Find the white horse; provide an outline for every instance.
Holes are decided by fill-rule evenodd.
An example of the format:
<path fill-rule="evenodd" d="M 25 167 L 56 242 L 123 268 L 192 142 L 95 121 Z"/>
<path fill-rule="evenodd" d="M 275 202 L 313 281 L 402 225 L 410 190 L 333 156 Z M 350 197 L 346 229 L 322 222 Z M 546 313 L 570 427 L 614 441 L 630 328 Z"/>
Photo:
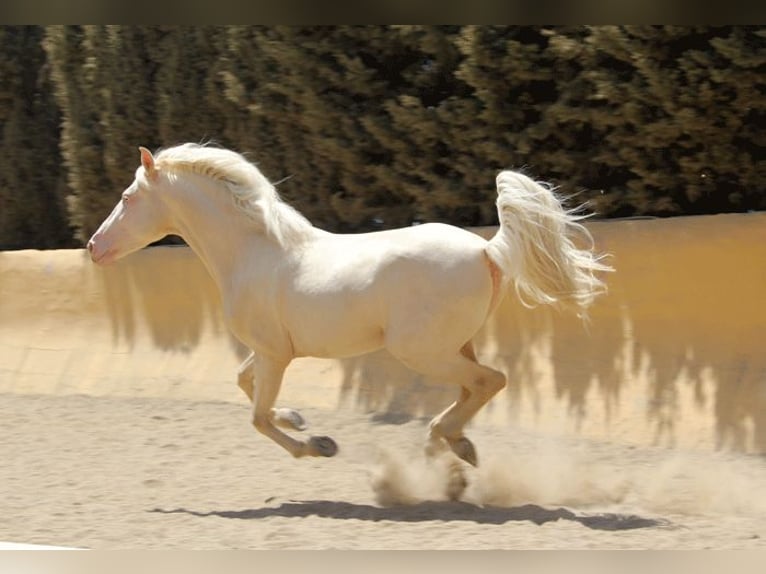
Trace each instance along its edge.
<path fill-rule="evenodd" d="M 477 362 L 472 340 L 511 284 L 526 305 L 547 304 L 568 307 L 582 313 L 606 287 L 596 274 L 610 270 L 594 252 L 591 236 L 573 212 L 565 210 L 550 189 L 517 172 L 503 171 L 496 177 L 500 229 L 489 242 L 469 231 L 439 223 L 363 234 L 333 234 L 317 228 L 280 199 L 274 187 L 253 164 L 234 151 L 186 143 L 154 154 L 140 147 L 141 161 L 134 180 L 113 210 L 86 245 L 94 262 L 106 265 L 171 233 L 181 236 L 205 264 L 220 291 L 226 323 L 235 336 L 252 351 L 239 369 L 238 384 L 253 403 L 252 424 L 294 456 L 334 456 L 338 447 L 330 437 L 317 436 L 302 442 L 277 427 L 304 430 L 303 420 L 295 410 L 275 407 L 284 371 L 293 358 L 305 356 L 328 358 L 350 357 L 384 348 L 413 370 L 460 388 L 459 398 L 430 422 L 425 449 L 430 454 L 451 449 L 458 457 L 476 466 L 476 449 L 464 435 L 465 424 L 507 383 L 504 374 Z M 588 241 L 584 248 L 575 246 L 576 235 Z"/>

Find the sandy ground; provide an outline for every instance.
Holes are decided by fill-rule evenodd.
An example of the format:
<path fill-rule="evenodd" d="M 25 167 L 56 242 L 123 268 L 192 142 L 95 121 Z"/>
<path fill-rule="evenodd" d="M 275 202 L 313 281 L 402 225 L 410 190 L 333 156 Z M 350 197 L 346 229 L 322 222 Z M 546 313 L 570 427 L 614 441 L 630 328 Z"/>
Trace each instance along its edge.
<path fill-rule="evenodd" d="M 0 394 L 0 483 L 4 494 L 0 507 L 0 540 L 102 549 L 648 549 L 763 548 L 766 544 L 766 461 L 763 456 L 682 451 L 601 443 L 500 427 L 473 425 L 470 434 L 479 449 L 480 468 L 467 470 L 469 485 L 460 501 L 446 501 L 447 461 L 426 464 L 420 452 L 427 421 L 417 419 L 395 425 L 352 410 L 302 409 L 315 433 L 333 435 L 342 449 L 335 459 L 294 459 L 250 429 L 246 404 L 126 398 Z"/>

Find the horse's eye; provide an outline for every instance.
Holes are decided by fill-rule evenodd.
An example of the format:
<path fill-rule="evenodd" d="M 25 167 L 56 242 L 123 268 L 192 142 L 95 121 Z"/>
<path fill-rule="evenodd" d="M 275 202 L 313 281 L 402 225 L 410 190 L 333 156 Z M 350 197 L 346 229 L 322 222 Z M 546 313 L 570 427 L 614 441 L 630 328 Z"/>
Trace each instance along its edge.
<path fill-rule="evenodd" d="M 130 198 L 131 197 L 127 194 L 123 194 L 122 197 L 122 201 L 125 205 L 126 204 L 129 202 Z"/>

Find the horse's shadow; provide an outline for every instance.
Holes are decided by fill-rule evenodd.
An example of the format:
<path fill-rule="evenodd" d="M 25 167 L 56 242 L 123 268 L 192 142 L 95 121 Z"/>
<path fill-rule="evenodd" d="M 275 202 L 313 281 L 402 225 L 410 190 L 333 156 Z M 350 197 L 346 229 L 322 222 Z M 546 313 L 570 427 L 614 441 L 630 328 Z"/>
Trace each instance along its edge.
<path fill-rule="evenodd" d="M 231 519 L 254 520 L 273 517 L 302 518 L 317 516 L 322 518 L 363 520 L 375 522 L 382 521 L 410 522 L 445 521 L 462 521 L 498 525 L 509 522 L 528 521 L 539 525 L 558 520 L 565 520 L 577 522 L 588 528 L 596 530 L 615 531 L 664 526 L 670 525 L 667 521 L 631 515 L 607 513 L 588 515 L 578 514 L 562 507 L 549 509 L 533 504 L 511 507 L 478 506 L 463 502 L 426 501 L 417 504 L 385 507 L 325 500 L 293 501 L 283 502 L 279 506 L 240 510 L 216 510 L 204 512 L 180 508 L 170 510 L 155 508 L 149 512 L 165 514 L 181 513 L 199 517 L 213 516 Z"/>

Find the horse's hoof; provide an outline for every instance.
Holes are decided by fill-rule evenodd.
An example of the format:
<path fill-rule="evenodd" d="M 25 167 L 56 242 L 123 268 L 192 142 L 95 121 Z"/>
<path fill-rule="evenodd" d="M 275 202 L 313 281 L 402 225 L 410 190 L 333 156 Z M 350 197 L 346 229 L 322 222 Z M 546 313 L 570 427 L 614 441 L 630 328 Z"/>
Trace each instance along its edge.
<path fill-rule="evenodd" d="M 453 440 L 447 439 L 450 447 L 455 454 L 461 459 L 475 467 L 478 466 L 478 457 L 473 443 L 467 437 L 462 437 Z"/>
<path fill-rule="evenodd" d="M 307 429 L 307 424 L 305 420 L 299 412 L 290 408 L 283 407 L 281 408 L 277 408 L 273 410 L 274 422 L 276 425 L 300 431 Z"/>
<path fill-rule="evenodd" d="M 308 443 L 312 451 L 317 456 L 332 457 L 336 455 L 338 451 L 338 446 L 332 438 L 325 436 L 311 436 Z"/>
<path fill-rule="evenodd" d="M 446 486 L 446 494 L 450 501 L 458 501 L 461 497 L 468 486 L 468 482 L 465 476 L 464 470 L 461 463 L 455 459 L 453 459 L 447 470 L 448 474 L 448 478 Z"/>

